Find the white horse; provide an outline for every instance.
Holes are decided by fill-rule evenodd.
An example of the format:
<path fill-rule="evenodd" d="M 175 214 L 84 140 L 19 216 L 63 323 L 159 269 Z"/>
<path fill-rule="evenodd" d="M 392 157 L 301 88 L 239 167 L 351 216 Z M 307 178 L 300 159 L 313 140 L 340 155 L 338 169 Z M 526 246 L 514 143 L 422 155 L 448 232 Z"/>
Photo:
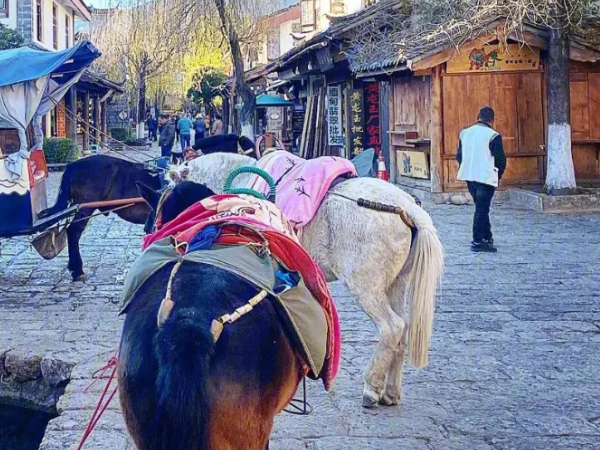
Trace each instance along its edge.
<path fill-rule="evenodd" d="M 379 333 L 379 340 L 364 374 L 363 407 L 399 404 L 402 392 L 402 371 L 406 348 L 408 342 L 409 360 L 417 368 L 426 366 L 434 313 L 436 291 L 442 275 L 444 262 L 443 248 L 430 217 L 409 195 L 391 183 L 371 178 L 353 178 L 338 184 L 329 191 L 313 219 L 300 233 L 301 243 L 320 266 L 329 281 L 340 280 L 355 297 L 361 307 L 375 323 Z M 172 183 L 180 182 L 183 170 L 187 170 L 186 180 L 204 184 L 217 193 L 222 193 L 226 178 L 231 171 L 240 167 L 258 165 L 255 159 L 237 154 L 215 153 L 199 157 L 187 163 L 187 167 L 172 168 L 168 173 Z M 398 214 L 378 211 L 359 206 L 355 201 L 360 198 L 400 207 L 414 224 L 414 228 L 408 227 Z M 250 174 L 241 174 L 234 183 L 234 187 L 248 186 Z"/>

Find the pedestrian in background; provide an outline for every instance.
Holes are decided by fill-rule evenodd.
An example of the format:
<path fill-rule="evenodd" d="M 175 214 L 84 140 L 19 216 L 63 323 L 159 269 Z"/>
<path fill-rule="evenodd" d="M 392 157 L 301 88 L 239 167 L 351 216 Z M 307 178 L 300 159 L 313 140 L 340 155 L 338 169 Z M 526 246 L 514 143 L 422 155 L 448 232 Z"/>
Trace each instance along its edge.
<path fill-rule="evenodd" d="M 203 139 L 205 136 L 206 130 L 206 126 L 205 121 L 202 116 L 201 114 L 197 114 L 196 119 L 194 123 L 195 137 L 195 144 L 199 139 Z"/>
<path fill-rule="evenodd" d="M 157 121 L 153 116 L 149 116 L 147 120 L 147 124 L 149 133 L 149 140 L 155 142 L 157 141 Z"/>
<path fill-rule="evenodd" d="M 212 126 L 211 132 L 211 136 L 219 135 L 223 133 L 223 125 L 220 114 L 215 114 L 215 119 Z"/>
<path fill-rule="evenodd" d="M 177 129 L 180 135 L 181 151 L 191 145 L 191 130 L 193 126 L 191 119 L 185 115 L 178 121 L 177 125 Z"/>
<path fill-rule="evenodd" d="M 177 142 L 180 142 L 180 133 L 178 127 L 178 123 L 181 117 L 179 113 L 176 113 L 175 118 L 174 116 L 174 121 L 176 134 L 176 138 Z"/>
<path fill-rule="evenodd" d="M 472 126 L 461 131 L 456 159 L 460 165 L 457 178 L 467 182 L 467 186 L 475 204 L 475 212 L 473 222 L 471 250 L 475 252 L 497 252 L 494 243 L 489 214 L 493 197 L 506 168 L 506 158 L 503 147 L 502 137 L 493 127 L 495 116 L 494 110 L 490 107 L 482 107 L 479 113 L 477 122 Z"/>
<path fill-rule="evenodd" d="M 161 132 L 160 137 L 158 143 L 161 149 L 161 157 L 170 157 L 171 153 L 175 140 L 175 127 L 174 123 L 169 116 L 165 114 L 160 114 L 158 122 L 161 128 Z"/>

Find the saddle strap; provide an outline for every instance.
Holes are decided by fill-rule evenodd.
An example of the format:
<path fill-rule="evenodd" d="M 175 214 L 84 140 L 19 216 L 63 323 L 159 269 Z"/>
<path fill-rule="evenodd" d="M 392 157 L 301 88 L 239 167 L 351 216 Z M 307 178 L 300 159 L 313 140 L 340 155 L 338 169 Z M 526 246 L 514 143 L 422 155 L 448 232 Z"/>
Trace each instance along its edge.
<path fill-rule="evenodd" d="M 183 263 L 183 259 L 179 259 L 176 263 L 171 271 L 168 282 L 167 289 L 165 296 L 162 301 L 160 305 L 157 317 L 157 326 L 160 328 L 166 321 L 170 315 L 175 303 L 172 299 L 172 287 L 174 278 Z"/>
<path fill-rule="evenodd" d="M 210 331 L 215 343 L 218 340 L 223 330 L 225 323 L 233 323 L 254 309 L 253 308 L 268 296 L 268 291 L 263 290 L 253 297 L 245 304 L 236 309 L 233 313 L 223 315 L 212 321 Z"/>

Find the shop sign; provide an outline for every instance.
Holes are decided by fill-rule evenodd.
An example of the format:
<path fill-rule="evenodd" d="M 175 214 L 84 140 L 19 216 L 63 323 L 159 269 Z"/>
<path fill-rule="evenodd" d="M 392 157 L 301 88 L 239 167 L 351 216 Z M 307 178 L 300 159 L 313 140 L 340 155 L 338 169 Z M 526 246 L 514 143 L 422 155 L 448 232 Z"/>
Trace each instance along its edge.
<path fill-rule="evenodd" d="M 363 143 L 363 139 L 365 134 L 365 115 L 363 97 L 363 89 L 350 89 L 350 109 L 349 113 L 350 131 L 350 145 L 351 155 L 354 156 L 358 155 L 363 152 L 365 148 Z"/>
<path fill-rule="evenodd" d="M 366 84 L 365 89 L 365 140 L 364 144 L 366 148 L 373 148 L 378 156 L 382 148 L 381 147 L 380 107 L 380 87 L 379 83 L 374 82 Z"/>
<path fill-rule="evenodd" d="M 342 129 L 341 108 L 341 89 L 339 85 L 337 86 L 328 86 L 327 91 L 327 112 L 328 134 L 328 145 L 333 146 L 343 146 L 344 142 Z"/>
<path fill-rule="evenodd" d="M 429 168 L 427 154 L 423 152 L 414 151 L 398 150 L 396 154 L 397 156 L 397 170 L 400 175 L 408 177 L 425 179 L 429 179 Z"/>
<path fill-rule="evenodd" d="M 516 44 L 509 44 L 503 50 L 499 46 L 489 45 L 484 45 L 467 52 L 460 53 L 453 59 L 447 62 L 446 73 L 465 73 L 494 72 L 535 70 L 539 70 L 540 66 L 540 53 L 539 49 L 523 46 Z"/>

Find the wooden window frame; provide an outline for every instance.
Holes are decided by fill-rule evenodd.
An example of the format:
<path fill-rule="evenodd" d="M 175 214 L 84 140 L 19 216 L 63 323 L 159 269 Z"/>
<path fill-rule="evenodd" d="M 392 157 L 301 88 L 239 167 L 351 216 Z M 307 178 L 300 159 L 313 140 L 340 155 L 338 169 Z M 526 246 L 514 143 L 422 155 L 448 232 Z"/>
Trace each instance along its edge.
<path fill-rule="evenodd" d="M 52 4 L 52 22 L 53 46 L 54 50 L 58 50 L 59 48 L 59 44 L 58 21 L 58 6 L 54 1 Z"/>
<path fill-rule="evenodd" d="M 4 5 L 0 7 L 0 18 L 8 18 L 9 16 L 9 0 L 0 0 L 0 2 L 2 2 L 5 4 Z"/>
<path fill-rule="evenodd" d="M 71 41 L 70 36 L 71 38 L 71 18 L 69 14 L 65 14 L 65 48 L 69 48 L 71 44 L 70 41 Z"/>
<path fill-rule="evenodd" d="M 43 0 L 36 0 L 35 8 L 36 14 L 36 38 L 38 42 L 43 43 L 43 37 L 44 32 L 43 19 L 44 15 L 43 6 Z"/>

